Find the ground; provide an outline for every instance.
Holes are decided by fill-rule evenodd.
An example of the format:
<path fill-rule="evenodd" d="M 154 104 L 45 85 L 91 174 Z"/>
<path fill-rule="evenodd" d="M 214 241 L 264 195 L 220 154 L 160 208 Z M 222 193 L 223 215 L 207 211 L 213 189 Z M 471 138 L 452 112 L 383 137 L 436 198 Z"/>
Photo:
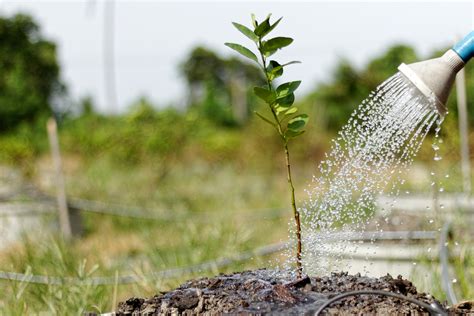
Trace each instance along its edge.
<path fill-rule="evenodd" d="M 209 315 L 226 313 L 249 314 L 314 315 L 318 308 L 329 299 L 340 293 L 358 290 L 381 290 L 401 294 L 429 304 L 437 304 L 444 306 L 432 296 L 425 293 L 419 293 L 413 283 L 400 277 L 394 278 L 389 275 L 379 278 L 372 278 L 358 274 L 353 276 L 343 272 L 332 274 L 326 277 L 306 277 L 296 280 L 290 274 L 264 269 L 224 275 L 211 278 L 204 278 L 188 281 L 176 289 L 147 299 L 139 298 L 131 298 L 118 304 L 117 315 L 184 315 L 205 314 Z M 333 315 L 350 314 L 368 314 L 427 315 L 426 310 L 407 301 L 389 297 L 364 295 L 366 296 L 350 297 L 335 303 L 325 310 L 325 314 Z M 468 312 L 471 307 L 468 303 L 464 309 L 458 308 L 457 313 Z"/>

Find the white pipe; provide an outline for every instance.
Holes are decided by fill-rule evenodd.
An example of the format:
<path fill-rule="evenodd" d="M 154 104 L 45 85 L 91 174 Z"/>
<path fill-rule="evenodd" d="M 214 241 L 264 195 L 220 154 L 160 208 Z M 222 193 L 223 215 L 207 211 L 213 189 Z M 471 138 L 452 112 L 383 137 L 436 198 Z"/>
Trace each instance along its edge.
<path fill-rule="evenodd" d="M 457 96 L 458 116 L 460 139 L 461 163 L 461 168 L 463 183 L 463 192 L 470 195 L 471 191 L 471 173 L 468 134 L 469 136 L 468 125 L 467 100 L 466 96 L 465 77 L 465 73 L 463 68 L 458 73 L 456 77 L 456 92 Z"/>

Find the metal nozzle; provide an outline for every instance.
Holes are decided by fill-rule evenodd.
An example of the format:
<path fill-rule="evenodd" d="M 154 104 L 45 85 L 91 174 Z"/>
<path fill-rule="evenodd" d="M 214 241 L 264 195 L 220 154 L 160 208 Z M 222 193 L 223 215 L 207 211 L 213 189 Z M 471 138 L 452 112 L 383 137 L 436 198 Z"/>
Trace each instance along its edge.
<path fill-rule="evenodd" d="M 419 91 L 429 98 L 434 99 L 436 107 L 439 113 L 443 115 L 447 112 L 446 103 L 457 73 L 474 54 L 474 32 L 471 33 L 449 50 L 441 57 L 411 64 L 401 64 L 398 68 L 401 73 L 412 83 L 417 87 Z"/>

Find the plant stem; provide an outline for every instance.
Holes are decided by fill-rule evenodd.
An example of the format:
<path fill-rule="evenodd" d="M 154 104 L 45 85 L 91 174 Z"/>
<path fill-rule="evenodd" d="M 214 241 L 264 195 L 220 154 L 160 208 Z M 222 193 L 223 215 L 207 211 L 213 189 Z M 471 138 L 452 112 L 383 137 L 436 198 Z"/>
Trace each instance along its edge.
<path fill-rule="evenodd" d="M 290 189 L 292 210 L 296 226 L 297 247 L 296 251 L 296 255 L 297 277 L 300 278 L 302 277 L 302 250 L 301 229 L 300 214 L 296 206 L 295 191 L 292 179 L 290 159 L 289 151 L 288 146 L 288 140 L 285 135 L 282 129 L 281 123 L 275 110 L 272 104 L 268 104 L 275 120 L 277 124 L 277 130 L 283 141 L 284 142 L 285 156 L 287 168 L 287 178 Z M 260 39 L 257 46 L 260 53 L 260 56 L 262 60 L 263 68 L 269 91 L 273 91 L 272 83 L 267 73 L 266 59 L 260 48 L 262 44 Z"/>
<path fill-rule="evenodd" d="M 260 49 L 262 44 L 260 39 L 257 47 L 260 53 L 260 56 L 262 60 L 263 67 L 262 67 L 267 83 L 269 91 L 273 91 L 272 82 L 268 76 L 267 71 L 266 59 L 264 55 L 261 51 Z M 276 128 L 278 132 L 284 143 L 288 142 L 287 141 L 283 132 L 281 125 L 281 123 L 275 110 L 272 105 L 273 104 L 268 104 L 274 118 L 277 124 Z"/>
<path fill-rule="evenodd" d="M 300 279 L 302 276 L 302 250 L 301 229 L 300 214 L 296 206 L 295 191 L 292 179 L 290 160 L 290 157 L 288 147 L 288 145 L 285 141 L 284 149 L 285 147 L 285 152 L 287 168 L 287 175 L 288 183 L 290 188 L 291 196 L 291 201 L 296 227 L 297 247 L 296 256 L 297 274 Z"/>

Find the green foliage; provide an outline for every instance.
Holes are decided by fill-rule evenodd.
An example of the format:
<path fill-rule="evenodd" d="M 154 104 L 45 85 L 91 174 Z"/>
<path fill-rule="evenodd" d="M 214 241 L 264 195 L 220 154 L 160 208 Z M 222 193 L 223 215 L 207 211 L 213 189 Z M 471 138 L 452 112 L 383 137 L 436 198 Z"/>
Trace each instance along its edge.
<path fill-rule="evenodd" d="M 241 24 L 235 22 L 231 23 L 243 34 L 253 41 L 256 42 L 258 42 L 258 37 L 255 33 L 245 26 Z"/>
<path fill-rule="evenodd" d="M 228 106 L 226 95 L 223 92 L 223 91 L 217 88 L 210 82 L 209 82 L 206 89 L 206 94 L 201 107 L 206 118 L 222 126 L 228 127 L 232 127 L 238 125 L 235 119 L 230 106 Z"/>
<path fill-rule="evenodd" d="M 80 114 L 87 116 L 89 115 L 93 115 L 94 113 L 94 103 L 92 97 L 88 96 L 86 96 L 79 101 L 79 108 Z"/>
<path fill-rule="evenodd" d="M 294 93 L 302 81 L 287 82 L 280 85 L 275 89 L 272 82 L 283 75 L 284 67 L 292 64 L 299 63 L 298 61 L 289 62 L 283 65 L 274 60 L 267 61 L 267 58 L 272 55 L 278 50 L 288 46 L 293 42 L 293 39 L 288 37 L 277 37 L 266 40 L 262 39 L 268 34 L 278 25 L 282 18 L 278 19 L 275 23 L 271 24 L 269 15 L 263 22 L 259 23 L 252 14 L 253 32 L 247 27 L 235 22 L 232 23 L 236 28 L 255 43 L 261 59 L 261 67 L 265 75 L 266 81 L 266 85 L 262 87 L 254 87 L 254 93 L 267 104 L 272 115 L 271 119 L 260 113 L 256 113 L 258 117 L 274 126 L 280 136 L 283 140 L 285 144 L 291 139 L 301 134 L 308 120 L 308 115 L 295 115 L 299 109 L 295 107 L 291 108 L 295 100 Z M 242 55 L 258 63 L 256 55 L 249 49 L 239 44 L 229 43 L 224 44 L 233 49 Z"/>
<path fill-rule="evenodd" d="M 245 47 L 241 45 L 233 43 L 225 43 L 225 45 L 236 51 L 245 57 L 246 57 L 256 62 L 258 62 L 257 56 L 251 51 Z"/>
<path fill-rule="evenodd" d="M 412 47 L 405 45 L 394 45 L 389 47 L 384 54 L 371 60 L 368 64 L 366 68 L 361 74 L 362 83 L 372 90 L 385 80 L 395 74 L 398 70 L 398 66 L 403 63 L 409 64 L 418 61 L 418 57 L 415 51 Z"/>
<path fill-rule="evenodd" d="M 181 66 L 181 71 L 188 85 L 188 104 L 192 107 L 197 108 L 200 115 L 222 126 L 234 126 L 238 124 L 242 125 L 247 121 L 248 115 L 255 105 L 254 99 L 250 96 L 251 82 L 258 82 L 263 83 L 264 79 L 258 68 L 254 65 L 248 63 L 236 58 L 223 58 L 219 56 L 214 52 L 204 47 L 196 47 L 189 55 L 186 60 Z M 228 43 L 228 46 L 245 56 L 257 62 L 257 57 L 250 51 L 238 44 Z M 245 27 L 239 24 L 235 24 L 236 28 L 244 34 L 250 35 Z M 238 106 L 246 108 L 241 110 Z"/>
<path fill-rule="evenodd" d="M 288 130 L 292 131 L 293 132 L 301 132 L 302 130 L 305 126 L 308 120 L 308 116 L 305 114 L 301 114 L 297 116 L 288 121 Z"/>
<path fill-rule="evenodd" d="M 94 159 L 101 155 L 109 156 L 111 160 L 118 163 L 135 164 L 160 157 L 171 157 L 181 152 L 182 144 L 188 141 L 194 130 L 192 122 L 188 120 L 188 116 L 170 107 L 157 111 L 147 99 L 141 97 L 124 116 L 106 117 L 95 114 L 89 114 L 81 117 L 65 120 L 61 127 L 61 143 L 63 149 L 68 152 L 79 155 L 85 158 L 90 157 Z"/>
<path fill-rule="evenodd" d="M 223 85 L 225 79 L 223 74 L 224 62 L 216 53 L 206 48 L 200 46 L 193 49 L 185 61 L 180 67 L 182 73 L 190 87 L 193 85 L 211 80 Z"/>
<path fill-rule="evenodd" d="M 39 116 L 50 113 L 50 100 L 61 93 L 62 87 L 59 81 L 59 67 L 56 54 L 56 47 L 54 43 L 43 38 L 35 21 L 28 15 L 18 14 L 8 18 L 0 17 L 0 70 L 0 131 L 5 131 L 14 128 L 22 122 L 31 122 Z"/>
<path fill-rule="evenodd" d="M 293 39 L 292 38 L 282 37 L 277 37 L 269 40 L 263 43 L 261 48 L 261 52 L 267 57 L 268 57 L 274 54 L 277 50 L 285 47 L 290 45 L 293 41 Z"/>

